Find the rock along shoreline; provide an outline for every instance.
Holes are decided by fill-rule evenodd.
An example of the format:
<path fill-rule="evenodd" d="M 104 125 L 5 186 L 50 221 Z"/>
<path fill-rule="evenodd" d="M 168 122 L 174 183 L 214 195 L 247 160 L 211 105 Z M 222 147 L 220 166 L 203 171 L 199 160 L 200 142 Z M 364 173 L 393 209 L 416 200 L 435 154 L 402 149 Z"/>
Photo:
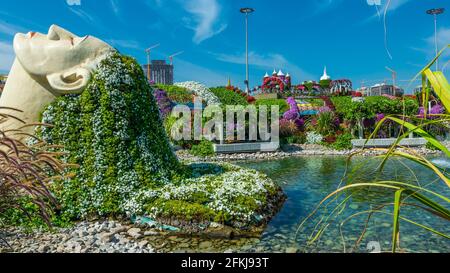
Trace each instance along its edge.
<path fill-rule="evenodd" d="M 187 150 L 178 150 L 176 153 L 178 157 L 182 160 L 200 162 L 231 162 L 250 161 L 273 160 L 282 159 L 292 157 L 324 156 L 349 156 L 356 153 L 359 156 L 367 157 L 374 156 L 378 156 L 383 154 L 383 152 L 370 149 L 357 149 L 338 151 L 319 145 L 313 145 L 306 144 L 302 145 L 284 145 L 278 152 L 262 152 L 250 153 L 228 154 L 219 154 L 208 157 L 200 157 L 191 155 Z M 428 149 L 424 147 L 415 147 L 410 149 L 421 156 L 434 156 L 442 154 L 441 152 Z M 450 143 L 445 143 L 446 147 L 450 147 Z"/>

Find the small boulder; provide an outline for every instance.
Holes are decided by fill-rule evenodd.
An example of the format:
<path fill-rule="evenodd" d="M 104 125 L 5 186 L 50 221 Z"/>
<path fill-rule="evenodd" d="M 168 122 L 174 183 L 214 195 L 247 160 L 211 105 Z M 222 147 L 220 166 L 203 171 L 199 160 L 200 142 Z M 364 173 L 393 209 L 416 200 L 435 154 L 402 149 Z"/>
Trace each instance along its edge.
<path fill-rule="evenodd" d="M 141 237 L 142 237 L 141 230 L 142 229 L 136 228 L 130 228 L 127 232 L 129 236 L 133 237 L 133 238 L 137 239 Z"/>

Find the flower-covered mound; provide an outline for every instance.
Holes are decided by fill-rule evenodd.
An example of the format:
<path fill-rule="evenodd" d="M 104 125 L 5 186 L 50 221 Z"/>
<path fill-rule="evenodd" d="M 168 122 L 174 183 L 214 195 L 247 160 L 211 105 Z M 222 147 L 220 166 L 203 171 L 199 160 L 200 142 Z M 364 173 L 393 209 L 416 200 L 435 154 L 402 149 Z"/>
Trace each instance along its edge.
<path fill-rule="evenodd" d="M 123 57 L 116 53 L 102 62 L 98 67 L 86 89 L 79 95 L 68 95 L 59 98 L 44 111 L 41 121 L 55 126 L 42 128 L 41 133 L 43 140 L 51 144 L 62 145 L 66 154 L 63 158 L 66 162 L 79 165 L 77 169 L 70 170 L 74 174 L 72 178 L 66 179 L 58 189 L 60 201 L 64 206 L 65 211 L 72 217 L 84 217 L 90 214 L 134 213 L 135 208 L 124 206 L 125 201 L 132 199 L 135 192 L 142 188 L 159 187 L 170 182 L 180 171 L 181 167 L 169 144 L 155 99 L 139 65 L 131 58 Z"/>
<path fill-rule="evenodd" d="M 64 152 L 62 158 L 64 162 L 79 166 L 67 170 L 63 181 L 55 182 L 52 189 L 61 205 L 61 215 L 66 219 L 83 219 L 91 217 L 125 215 L 146 215 L 166 219 L 173 216 L 184 221 L 194 220 L 198 222 L 219 221 L 236 226 L 249 226 L 271 217 L 275 212 L 266 210 L 274 203 L 279 202 L 280 189 L 270 179 L 254 171 L 244 170 L 233 166 L 185 165 L 180 163 L 172 150 L 165 132 L 153 91 L 146 81 L 145 76 L 140 66 L 133 59 L 114 53 L 100 63 L 86 89 L 80 95 L 67 95 L 59 98 L 45 109 L 41 121 L 54 126 L 39 128 L 38 133 L 44 141 L 65 148 L 55 148 L 55 152 Z"/>
<path fill-rule="evenodd" d="M 196 96 L 200 97 L 209 105 L 217 104 L 221 104 L 220 99 L 208 88 L 202 84 L 201 84 L 197 82 L 190 81 L 186 82 L 176 83 L 174 85 L 178 87 L 184 88 L 190 91 Z"/>
<path fill-rule="evenodd" d="M 229 164 L 222 164 L 194 163 L 188 166 L 192 173 L 192 178 L 183 179 L 176 183 L 167 184 L 160 188 L 153 190 L 142 190 L 139 202 L 147 204 L 146 211 L 149 216 L 158 219 L 163 219 L 169 224 L 180 222 L 196 223 L 221 222 L 237 228 L 248 227 L 265 223 L 276 213 L 284 196 L 279 187 L 275 184 L 265 175 L 252 170 L 245 169 Z M 128 203 L 137 201 L 133 200 Z"/>

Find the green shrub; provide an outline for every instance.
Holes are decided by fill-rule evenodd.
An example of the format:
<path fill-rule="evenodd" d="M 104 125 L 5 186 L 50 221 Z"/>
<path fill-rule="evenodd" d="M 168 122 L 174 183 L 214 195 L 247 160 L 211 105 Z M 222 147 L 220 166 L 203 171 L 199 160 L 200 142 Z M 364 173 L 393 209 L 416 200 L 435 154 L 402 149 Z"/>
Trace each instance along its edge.
<path fill-rule="evenodd" d="M 215 88 L 210 88 L 211 92 L 217 96 L 222 104 L 225 105 L 248 105 L 248 103 L 246 97 L 227 89 L 224 87 L 217 87 Z"/>
<path fill-rule="evenodd" d="M 203 156 L 201 157 L 211 156 L 215 154 L 212 142 L 207 140 L 202 140 L 199 144 L 193 145 L 190 151 L 191 154 L 195 156 Z"/>
<path fill-rule="evenodd" d="M 406 97 L 402 100 L 398 99 L 394 100 L 381 96 L 373 96 L 369 97 L 364 97 L 365 101 L 361 103 L 352 102 L 352 97 L 332 97 L 331 99 L 336 108 L 336 112 L 343 118 L 350 121 L 357 121 L 363 118 L 374 118 L 377 114 L 382 113 L 386 115 L 395 114 L 402 114 L 405 108 L 405 115 L 417 115 L 419 108 L 419 106 L 416 100 Z"/>
<path fill-rule="evenodd" d="M 282 145 L 283 144 L 304 144 L 307 142 L 306 135 L 305 133 L 301 132 L 298 133 L 292 136 L 281 138 Z"/>
<path fill-rule="evenodd" d="M 317 123 L 315 127 L 315 130 L 319 133 L 325 136 L 332 134 L 334 134 L 335 130 L 337 130 L 336 122 L 336 118 L 334 113 L 330 111 L 331 112 L 324 112 L 319 115 L 317 119 Z"/>
<path fill-rule="evenodd" d="M 280 113 L 283 113 L 289 110 L 290 108 L 286 101 L 283 99 L 260 99 L 256 101 L 257 108 L 258 107 L 259 109 L 259 106 L 264 105 L 268 106 L 268 110 L 270 110 L 270 107 L 273 105 L 278 105 L 280 109 Z"/>
<path fill-rule="evenodd" d="M 177 218 L 186 220 L 191 221 L 196 221 L 200 222 L 207 221 L 213 221 L 215 216 L 214 211 L 198 203 L 192 203 L 180 200 L 167 200 L 159 199 L 149 205 L 149 207 L 158 207 L 160 211 L 159 217 L 166 218 Z"/>
<path fill-rule="evenodd" d="M 305 144 L 307 142 L 306 138 L 306 134 L 304 133 L 299 133 L 297 134 L 292 137 L 292 142 L 290 143 L 297 144 Z"/>
<path fill-rule="evenodd" d="M 332 144 L 331 145 L 332 148 L 336 150 L 351 150 L 353 147 L 351 141 L 353 138 L 351 134 L 347 133 L 346 134 L 338 135 L 335 142 Z"/>
<path fill-rule="evenodd" d="M 438 151 L 439 149 L 435 146 L 429 142 L 427 142 L 426 147 L 425 145 L 426 149 L 428 149 L 434 151 Z"/>
<path fill-rule="evenodd" d="M 172 85 L 157 85 L 156 87 L 163 90 L 167 93 L 169 99 L 174 102 L 178 104 L 184 104 L 189 103 L 193 101 L 193 96 L 191 92 L 184 88 Z"/>

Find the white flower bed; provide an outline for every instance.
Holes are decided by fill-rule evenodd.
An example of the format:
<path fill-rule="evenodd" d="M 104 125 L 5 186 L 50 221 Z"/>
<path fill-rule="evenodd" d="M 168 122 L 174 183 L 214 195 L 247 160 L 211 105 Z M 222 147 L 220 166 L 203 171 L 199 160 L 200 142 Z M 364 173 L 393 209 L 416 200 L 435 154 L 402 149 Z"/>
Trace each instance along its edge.
<path fill-rule="evenodd" d="M 244 169 L 230 164 L 222 164 L 212 172 L 215 172 L 212 174 L 201 175 L 195 171 L 204 168 L 199 164 L 194 164 L 194 175 L 199 177 L 184 180 L 177 185 L 173 184 L 168 184 L 159 189 L 149 190 L 143 191 L 135 197 L 141 200 L 130 199 L 126 206 L 132 210 L 136 203 L 146 203 L 142 200 L 157 198 L 164 201 L 177 200 L 189 202 L 196 195 L 201 194 L 205 196 L 209 201 L 203 205 L 217 213 L 225 213 L 233 217 L 234 221 L 248 224 L 257 219 L 261 219 L 260 213 L 277 191 L 277 187 L 272 180 L 265 175 L 253 170 Z M 153 207 L 149 209 L 152 213 L 148 216 L 157 218 L 162 212 L 159 207 Z M 244 198 L 255 205 L 254 207 L 239 202 L 240 198 Z M 138 213 L 136 210 L 132 213 Z M 210 164 L 202 164 L 208 166 Z"/>
<path fill-rule="evenodd" d="M 320 144 L 323 140 L 323 136 L 321 134 L 314 132 L 308 132 L 307 135 L 307 144 Z"/>
<path fill-rule="evenodd" d="M 185 88 L 190 91 L 195 95 L 200 97 L 208 104 L 206 105 L 220 104 L 220 102 L 219 98 L 212 93 L 206 86 L 197 82 L 192 81 L 188 81 L 188 82 L 175 83 L 174 85 L 180 87 Z"/>

